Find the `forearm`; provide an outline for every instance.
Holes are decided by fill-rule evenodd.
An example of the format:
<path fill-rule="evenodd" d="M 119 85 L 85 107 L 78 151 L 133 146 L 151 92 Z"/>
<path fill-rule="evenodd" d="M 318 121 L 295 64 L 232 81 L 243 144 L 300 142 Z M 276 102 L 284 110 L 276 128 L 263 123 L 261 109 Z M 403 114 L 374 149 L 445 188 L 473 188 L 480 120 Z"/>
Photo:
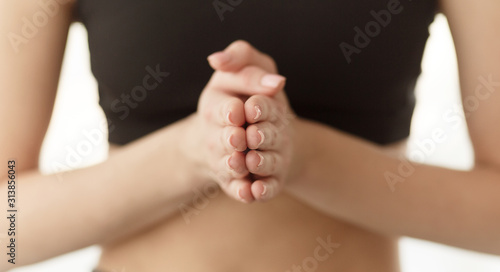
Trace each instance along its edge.
<path fill-rule="evenodd" d="M 179 203 L 189 197 L 192 186 L 196 186 L 198 180 L 189 175 L 188 167 L 177 147 L 183 134 L 181 123 L 174 125 L 134 142 L 112 154 L 107 161 L 94 166 L 65 173 L 59 176 L 53 175 L 43 176 L 36 171 L 26 171 L 18 174 L 18 247 L 23 251 L 17 262 L 21 265 L 31 263 L 97 243 L 104 243 L 120 236 L 137 230 L 167 216 L 176 210 Z M 0 193 L 3 204 L 7 195 L 5 182 L 2 182 Z M 7 229 L 5 219 L 1 221 L 3 231 Z M 0 267 L 4 268 L 5 262 L 1 262 Z"/>
<path fill-rule="evenodd" d="M 301 121 L 301 129 L 311 136 L 305 145 L 309 147 L 311 153 L 307 157 L 316 158 L 307 163 L 305 175 L 299 180 L 290 184 L 289 191 L 311 205 L 331 215 L 377 231 L 393 235 L 405 235 L 434 241 L 479 251 L 500 254 L 500 237 L 498 233 L 500 226 L 500 200 L 498 196 L 500 189 L 500 173 L 496 169 L 479 166 L 470 171 L 458 171 L 425 165 L 411 164 L 414 169 L 396 185 L 396 191 L 392 192 L 385 175 L 387 171 L 398 174 L 398 169 L 402 164 L 402 160 L 387 155 L 376 146 L 321 125 Z"/>

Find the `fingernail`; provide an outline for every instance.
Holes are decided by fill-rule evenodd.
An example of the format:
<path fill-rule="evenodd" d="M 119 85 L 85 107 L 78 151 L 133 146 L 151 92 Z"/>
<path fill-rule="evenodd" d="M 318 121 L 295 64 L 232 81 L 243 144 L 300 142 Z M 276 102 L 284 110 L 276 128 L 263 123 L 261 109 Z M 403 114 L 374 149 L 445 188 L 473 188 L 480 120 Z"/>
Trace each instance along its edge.
<path fill-rule="evenodd" d="M 243 201 L 245 201 L 245 200 L 242 196 L 241 190 L 242 191 L 240 187 L 237 191 L 237 194 L 239 198 Z"/>
<path fill-rule="evenodd" d="M 229 62 L 231 59 L 231 57 L 229 53 L 225 52 L 221 51 L 223 52 L 217 52 L 212 54 L 207 58 L 209 62 L 216 62 L 219 64 L 223 64 Z"/>
<path fill-rule="evenodd" d="M 268 74 L 264 76 L 263 76 L 261 80 L 261 85 L 265 86 L 266 87 L 276 88 L 277 87 L 285 80 L 285 77 L 278 75 L 272 74 Z"/>
<path fill-rule="evenodd" d="M 256 154 L 259 156 L 260 160 L 259 164 L 256 166 L 258 167 L 262 166 L 264 162 L 264 158 L 263 155 L 262 155 L 259 153 Z"/>
<path fill-rule="evenodd" d="M 265 196 L 265 195 L 267 192 L 267 186 L 265 185 L 263 185 L 263 192 L 262 190 L 261 196 Z"/>
<path fill-rule="evenodd" d="M 232 157 L 233 156 L 229 156 L 227 160 L 226 159 L 226 164 L 229 170 L 230 169 L 232 171 L 234 171 L 234 169 L 232 166 L 231 168 L 230 161 Z"/>
<path fill-rule="evenodd" d="M 228 111 L 227 115 L 226 116 L 227 123 L 230 125 L 234 125 L 234 124 L 231 119 L 231 111 Z"/>
<path fill-rule="evenodd" d="M 264 143 L 265 137 L 264 133 L 260 130 L 257 130 L 257 132 L 260 136 L 261 139 L 258 145 L 257 144 L 257 148 L 258 148 Z"/>
<path fill-rule="evenodd" d="M 254 121 L 257 121 L 262 115 L 262 111 L 260 107 L 260 106 L 257 105 L 253 108 L 255 108 L 256 114 L 254 118 Z"/>
<path fill-rule="evenodd" d="M 231 147 L 232 147 L 236 150 L 237 148 L 232 142 L 233 135 L 231 134 L 227 139 L 227 141 Z"/>

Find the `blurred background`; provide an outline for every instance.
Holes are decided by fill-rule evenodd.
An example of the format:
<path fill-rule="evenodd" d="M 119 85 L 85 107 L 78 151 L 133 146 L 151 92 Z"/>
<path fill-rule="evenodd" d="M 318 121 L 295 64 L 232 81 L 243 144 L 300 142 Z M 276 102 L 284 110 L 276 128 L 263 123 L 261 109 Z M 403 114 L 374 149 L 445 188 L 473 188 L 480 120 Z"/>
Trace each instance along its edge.
<path fill-rule="evenodd" d="M 97 163 L 106 159 L 107 145 L 105 141 L 92 143 L 82 150 L 81 143 L 87 141 L 84 132 L 99 128 L 99 124 L 106 119 L 98 106 L 97 85 L 90 72 L 89 56 L 86 30 L 79 22 L 71 27 L 53 118 L 44 144 L 40 161 L 42 171 L 48 173 L 67 168 L 82 167 Z M 459 169 L 466 169 L 472 165 L 472 152 L 465 122 L 457 123 L 446 122 L 443 115 L 447 114 L 459 117 L 461 108 L 455 52 L 445 16 L 438 15 L 430 30 L 431 34 L 426 50 L 422 67 L 423 71 L 417 86 L 417 106 L 412 125 L 412 133 L 408 152 L 419 151 L 418 142 L 430 138 L 436 129 L 444 131 L 447 139 L 442 143 L 437 144 L 432 152 L 425 152 L 424 162 Z M 496 272 L 500 271 L 500 258 L 466 251 L 415 239 L 406 238 L 401 240 L 401 263 L 403 272 Z M 100 253 L 99 248 L 94 246 L 55 258 L 32 266 L 11 270 L 13 272 L 89 272 L 95 267 Z M 70 164 L 66 160 L 67 154 L 75 152 L 77 156 Z"/>

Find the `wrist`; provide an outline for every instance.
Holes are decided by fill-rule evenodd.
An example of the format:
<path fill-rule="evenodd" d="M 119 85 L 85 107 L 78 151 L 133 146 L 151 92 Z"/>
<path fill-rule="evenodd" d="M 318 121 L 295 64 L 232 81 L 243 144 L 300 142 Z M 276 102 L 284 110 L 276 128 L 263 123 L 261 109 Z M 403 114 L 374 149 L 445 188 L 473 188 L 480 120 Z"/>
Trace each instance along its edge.
<path fill-rule="evenodd" d="M 307 120 L 299 118 L 295 118 L 292 123 L 295 133 L 292 140 L 293 151 L 294 153 L 291 165 L 291 169 L 288 180 L 288 184 L 292 185 L 297 182 L 301 182 L 306 181 L 311 178 L 311 169 L 314 164 L 315 144 L 313 137 L 313 126 Z"/>
<path fill-rule="evenodd" d="M 178 144 L 176 146 L 179 159 L 182 163 L 182 169 L 178 170 L 190 175 L 186 178 L 192 187 L 197 187 L 206 183 L 210 180 L 207 174 L 206 164 L 201 155 L 200 137 L 199 136 L 200 132 L 199 130 L 200 124 L 198 124 L 199 119 L 196 112 L 180 122 L 177 137 Z"/>

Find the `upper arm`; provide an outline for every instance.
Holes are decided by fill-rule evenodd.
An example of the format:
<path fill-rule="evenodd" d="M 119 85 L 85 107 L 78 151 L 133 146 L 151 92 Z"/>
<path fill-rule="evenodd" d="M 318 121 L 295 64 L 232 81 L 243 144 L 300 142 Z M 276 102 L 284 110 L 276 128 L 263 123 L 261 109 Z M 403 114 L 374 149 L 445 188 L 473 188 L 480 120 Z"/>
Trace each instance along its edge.
<path fill-rule="evenodd" d="M 0 108 L 0 163 L 7 164 L 8 159 L 17 159 L 17 170 L 37 168 L 38 157 L 43 139 L 51 117 L 68 30 L 71 22 L 73 1 L 40 1 L 28 0 L 24 1 L 0 0 L 0 61 L 0 98 L 2 102 Z M 40 3 L 52 3 L 52 6 L 42 7 Z M 6 175 L 1 171 L 0 180 Z"/>
<path fill-rule="evenodd" d="M 462 94 L 469 131 L 473 145 L 477 165 L 492 166 L 500 170 L 500 15 L 500 1 L 496 0 L 441 0 L 441 9 L 448 19 L 456 48 Z"/>

